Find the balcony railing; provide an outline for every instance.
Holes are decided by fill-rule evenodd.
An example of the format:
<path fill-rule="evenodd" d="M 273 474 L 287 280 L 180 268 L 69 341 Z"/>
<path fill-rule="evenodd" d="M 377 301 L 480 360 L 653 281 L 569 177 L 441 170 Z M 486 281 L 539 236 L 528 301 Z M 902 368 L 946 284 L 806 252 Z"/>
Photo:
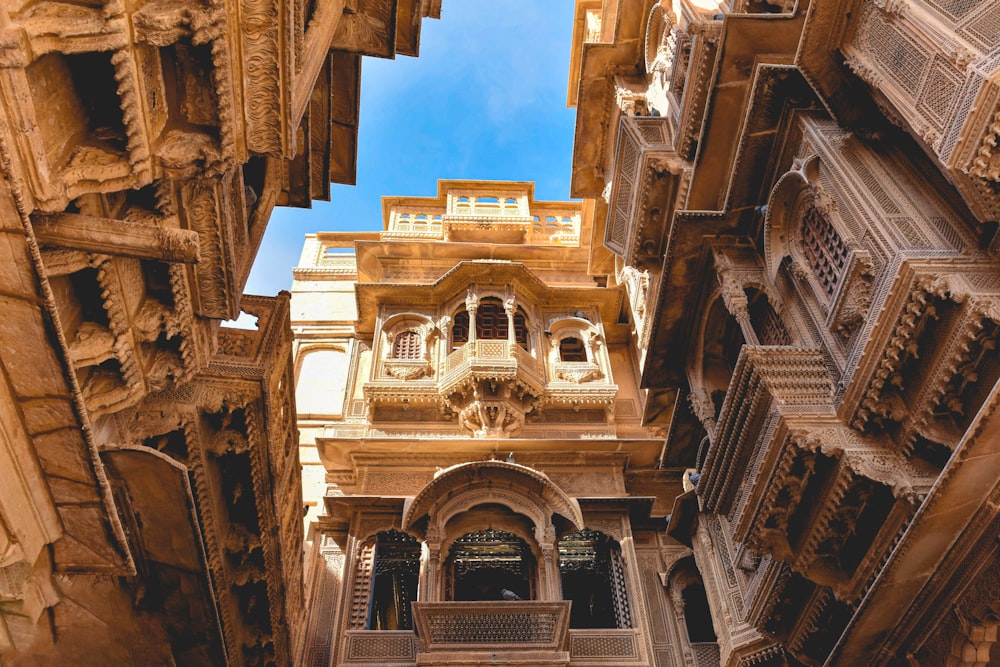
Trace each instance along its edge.
<path fill-rule="evenodd" d="M 719 667 L 720 663 L 720 652 L 718 644 L 714 643 L 692 643 L 691 645 L 694 667 Z"/>
<path fill-rule="evenodd" d="M 541 391 L 544 387 L 540 362 L 519 345 L 501 340 L 479 340 L 467 343 L 447 356 L 443 363 L 443 370 L 440 388 L 444 393 L 469 378 L 509 379 L 520 378 Z"/>
<path fill-rule="evenodd" d="M 561 652 L 567 641 L 570 601 L 543 602 L 539 601 L 490 601 L 486 602 L 414 602 L 413 610 L 418 633 L 424 652 L 447 651 L 480 651 L 492 653 L 507 649 Z"/>

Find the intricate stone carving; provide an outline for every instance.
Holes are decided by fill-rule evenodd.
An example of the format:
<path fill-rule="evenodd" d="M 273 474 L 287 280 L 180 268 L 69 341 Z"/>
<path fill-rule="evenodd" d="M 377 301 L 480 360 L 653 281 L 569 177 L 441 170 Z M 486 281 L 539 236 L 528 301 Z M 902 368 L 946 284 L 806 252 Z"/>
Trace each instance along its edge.
<path fill-rule="evenodd" d="M 255 152 L 280 155 L 284 148 L 282 108 L 286 106 L 285 94 L 280 66 L 284 59 L 280 51 L 278 42 L 279 32 L 283 27 L 283 18 L 279 10 L 279 4 L 271 0 L 242 0 L 241 4 L 244 27 L 243 40 L 247 81 L 247 98 L 246 115 L 248 147 Z"/>
<path fill-rule="evenodd" d="M 399 360 L 387 359 L 382 362 L 383 369 L 390 375 L 400 380 L 411 380 L 431 375 L 433 370 L 428 362 L 421 360 Z"/>

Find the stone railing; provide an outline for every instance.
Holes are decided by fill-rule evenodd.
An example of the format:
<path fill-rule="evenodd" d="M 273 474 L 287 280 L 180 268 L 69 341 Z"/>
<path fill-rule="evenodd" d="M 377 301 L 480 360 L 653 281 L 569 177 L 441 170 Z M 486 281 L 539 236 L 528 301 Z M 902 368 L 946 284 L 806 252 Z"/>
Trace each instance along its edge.
<path fill-rule="evenodd" d="M 423 650 L 427 652 L 444 651 L 480 651 L 493 653 L 505 649 L 525 650 L 562 651 L 566 645 L 569 620 L 570 601 L 543 602 L 539 601 L 491 601 L 487 602 L 413 602 L 414 617 Z"/>
<path fill-rule="evenodd" d="M 478 340 L 466 344 L 446 357 L 443 362 L 443 369 L 440 387 L 445 390 L 462 381 L 467 376 L 495 378 L 499 379 L 520 376 L 540 389 L 545 385 L 542 379 L 540 362 L 519 345 L 501 340 Z"/>
<path fill-rule="evenodd" d="M 637 662 L 643 662 L 643 653 L 641 649 L 641 637 L 639 629 L 578 629 L 569 631 L 569 643 L 571 659 L 574 665 L 579 664 L 604 665 Z"/>
<path fill-rule="evenodd" d="M 444 214 L 444 209 L 422 209 L 420 210 L 393 211 L 390 218 L 389 229 L 382 234 L 383 238 L 399 238 L 422 237 L 439 238 L 442 234 L 442 218 Z"/>
<path fill-rule="evenodd" d="M 720 652 L 718 644 L 714 643 L 692 643 L 691 645 L 694 667 L 719 667 L 720 663 Z"/>

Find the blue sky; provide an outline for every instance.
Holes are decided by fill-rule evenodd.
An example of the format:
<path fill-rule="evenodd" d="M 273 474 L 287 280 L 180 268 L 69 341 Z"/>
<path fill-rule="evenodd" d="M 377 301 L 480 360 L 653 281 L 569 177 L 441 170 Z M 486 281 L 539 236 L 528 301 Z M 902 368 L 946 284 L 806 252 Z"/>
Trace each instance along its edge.
<path fill-rule="evenodd" d="M 297 263 L 306 232 L 381 230 L 381 196 L 435 196 L 437 179 L 535 180 L 537 199 L 568 200 L 575 110 L 565 107 L 574 0 L 443 0 L 441 20 L 423 20 L 419 58 L 399 57 L 394 60 L 364 59 L 362 70 L 357 186 L 332 186 L 331 202 L 315 202 L 312 209 L 277 208 L 272 216 L 246 288 L 247 293 L 272 295 L 291 286 L 291 268 Z"/>

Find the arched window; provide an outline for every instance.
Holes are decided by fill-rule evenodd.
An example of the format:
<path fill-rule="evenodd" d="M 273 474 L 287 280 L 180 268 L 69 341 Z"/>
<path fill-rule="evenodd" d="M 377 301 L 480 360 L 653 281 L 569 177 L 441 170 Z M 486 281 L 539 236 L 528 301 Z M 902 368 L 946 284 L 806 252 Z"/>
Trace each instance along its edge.
<path fill-rule="evenodd" d="M 717 641 L 713 626 L 709 604 L 704 586 L 700 581 L 695 581 L 688 584 L 681 592 L 681 597 L 683 602 L 685 623 L 690 643 L 713 643 Z"/>
<path fill-rule="evenodd" d="M 355 629 L 382 630 L 412 630 L 411 602 L 416 600 L 420 555 L 420 545 L 414 537 L 400 531 L 390 530 L 376 534 L 360 547 L 355 575 L 352 611 L 350 626 Z"/>
<path fill-rule="evenodd" d="M 454 315 L 451 329 L 452 343 L 452 349 L 468 342 L 469 328 L 469 313 L 464 310 L 460 310 Z"/>
<path fill-rule="evenodd" d="M 601 532 L 584 529 L 565 536 L 558 542 L 559 564 L 564 599 L 572 600 L 570 628 L 631 628 L 632 624 L 620 549 L 616 541 Z"/>
<path fill-rule="evenodd" d="M 714 644 L 717 640 L 714 629 L 710 606 L 702 578 L 693 558 L 689 556 L 680 561 L 671 575 L 669 583 L 670 593 L 675 605 L 680 606 L 676 610 L 683 618 L 689 644 L 695 649 L 697 645 Z"/>
<path fill-rule="evenodd" d="M 477 601 L 534 598 L 534 559 L 526 542 L 515 534 L 503 530 L 487 529 L 464 534 L 451 545 L 447 562 L 450 573 L 447 597 L 451 600 L 462 601 Z"/>
<path fill-rule="evenodd" d="M 420 359 L 422 355 L 422 345 L 421 338 L 418 332 L 414 331 L 404 331 L 397 334 L 393 341 L 391 353 L 391 357 L 395 359 Z"/>
<path fill-rule="evenodd" d="M 726 309 L 722 298 L 717 298 L 710 307 L 705 326 L 702 356 L 702 380 L 706 394 L 711 399 L 716 419 L 718 417 L 738 359 L 740 351 L 745 342 L 739 323 Z"/>
<path fill-rule="evenodd" d="M 560 360 L 564 362 L 583 362 L 587 361 L 587 355 L 582 340 L 576 337 L 569 337 L 561 339 L 559 347 L 560 355 Z"/>
<path fill-rule="evenodd" d="M 807 262 L 809 270 L 815 278 L 820 290 L 828 300 L 832 298 L 847 268 L 849 249 L 836 229 L 826 217 L 814 206 L 810 206 L 803 216 L 800 232 L 801 236 L 801 246 Z"/>

